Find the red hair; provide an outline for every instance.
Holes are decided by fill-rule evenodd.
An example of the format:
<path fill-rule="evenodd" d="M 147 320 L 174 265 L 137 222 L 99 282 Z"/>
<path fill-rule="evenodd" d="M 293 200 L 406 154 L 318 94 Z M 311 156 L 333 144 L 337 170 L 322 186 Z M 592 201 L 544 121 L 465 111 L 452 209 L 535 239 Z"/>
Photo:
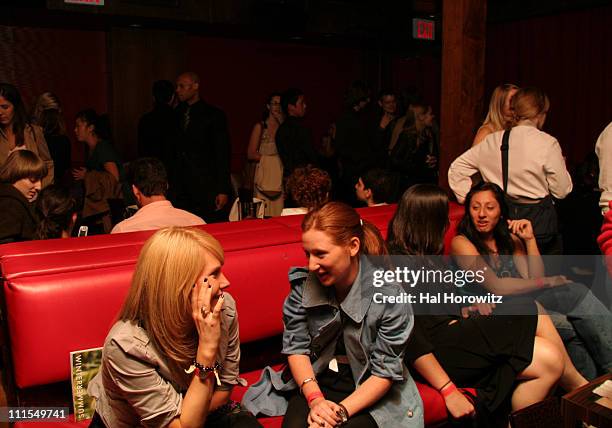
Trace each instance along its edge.
<path fill-rule="evenodd" d="M 360 215 L 352 207 L 340 202 L 330 202 L 306 214 L 302 223 L 302 233 L 314 228 L 325 233 L 331 238 L 335 245 L 348 245 L 353 237 L 359 238 L 360 242 L 360 251 L 367 255 L 384 255 L 388 254 L 387 248 L 380 232 L 373 224 L 365 220 L 361 219 Z"/>

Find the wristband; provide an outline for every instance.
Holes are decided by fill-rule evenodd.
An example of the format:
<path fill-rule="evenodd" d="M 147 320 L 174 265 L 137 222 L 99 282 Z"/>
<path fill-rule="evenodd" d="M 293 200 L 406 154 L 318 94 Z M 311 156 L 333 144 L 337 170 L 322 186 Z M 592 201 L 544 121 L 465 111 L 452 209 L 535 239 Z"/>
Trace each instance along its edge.
<path fill-rule="evenodd" d="M 545 284 L 544 285 L 544 281 L 542 277 L 538 277 L 540 278 L 536 278 L 536 287 L 539 288 L 544 288 Z"/>
<path fill-rule="evenodd" d="M 449 379 L 447 382 L 438 389 L 438 392 L 440 392 L 451 383 L 452 383 L 452 380 Z"/>
<path fill-rule="evenodd" d="M 457 388 L 452 381 L 446 388 L 440 391 L 440 392 L 444 398 L 446 398 L 454 392 L 459 390 Z"/>
<path fill-rule="evenodd" d="M 311 402 L 318 398 L 324 398 L 324 394 L 320 391 L 316 391 L 308 395 L 307 400 L 308 406 L 310 407 Z"/>

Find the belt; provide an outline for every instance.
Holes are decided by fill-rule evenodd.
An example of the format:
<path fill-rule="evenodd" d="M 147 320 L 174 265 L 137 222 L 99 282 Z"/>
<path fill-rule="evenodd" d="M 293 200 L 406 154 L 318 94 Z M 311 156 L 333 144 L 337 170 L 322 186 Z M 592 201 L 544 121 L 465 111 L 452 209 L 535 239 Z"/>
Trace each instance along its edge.
<path fill-rule="evenodd" d="M 536 199 L 523 197 L 519 197 L 509 196 L 508 194 L 508 200 L 511 202 L 523 204 L 537 204 L 543 201 L 545 198 Z"/>

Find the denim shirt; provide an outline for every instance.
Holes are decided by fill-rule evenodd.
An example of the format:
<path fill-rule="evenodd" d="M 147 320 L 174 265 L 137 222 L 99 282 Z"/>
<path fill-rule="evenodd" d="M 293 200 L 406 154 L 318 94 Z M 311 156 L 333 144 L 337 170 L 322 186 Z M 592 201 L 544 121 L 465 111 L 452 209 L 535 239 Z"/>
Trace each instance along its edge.
<path fill-rule="evenodd" d="M 283 313 L 285 328 L 283 336 L 283 353 L 289 355 L 309 355 L 315 375 L 323 373 L 334 356 L 338 335 L 343 334 L 347 355 L 355 383 L 358 387 L 371 375 L 392 380 L 393 384 L 387 393 L 376 403 L 367 409 L 379 427 L 424 427 L 422 402 L 415 384 L 403 362 L 405 348 L 415 320 L 409 305 L 373 303 L 374 292 L 386 295 L 398 295 L 403 291 L 398 284 L 387 284 L 379 289 L 372 286 L 372 272 L 374 268 L 365 256 L 361 256 L 359 273 L 347 296 L 341 304 L 336 301 L 333 288 L 322 286 L 315 275 L 302 268 L 292 268 L 289 273 L 291 291 L 284 304 Z M 292 377 L 266 367 L 259 381 L 248 389 L 243 399 L 242 405 L 255 414 L 261 413 L 270 416 L 284 415 L 287 408 L 286 392 L 298 388 Z M 343 328 L 340 311 L 344 312 L 346 320 Z"/>

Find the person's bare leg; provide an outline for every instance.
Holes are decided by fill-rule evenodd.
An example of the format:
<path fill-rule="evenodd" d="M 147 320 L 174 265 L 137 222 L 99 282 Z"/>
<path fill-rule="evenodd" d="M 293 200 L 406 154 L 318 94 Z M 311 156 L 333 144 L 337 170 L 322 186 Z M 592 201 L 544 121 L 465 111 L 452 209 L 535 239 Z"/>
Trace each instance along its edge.
<path fill-rule="evenodd" d="M 544 312 L 539 312 L 542 314 L 538 316 L 538 322 L 536 332 L 536 336 L 546 339 L 556 346 L 559 350 L 563 359 L 564 367 L 563 373 L 560 380 L 560 386 L 569 392 L 589 382 L 578 372 L 578 371 L 573 364 L 563 342 L 556 329 L 549 315 Z M 538 305 L 538 309 L 543 310 L 539 304 Z"/>
<path fill-rule="evenodd" d="M 563 372 L 563 362 L 562 357 L 556 345 L 544 338 L 536 336 L 534 342 L 534 347 L 532 360 L 530 365 L 523 370 L 518 376 L 518 380 L 523 380 L 515 389 L 512 395 L 512 407 L 513 411 L 518 410 L 543 400 L 548 396 L 558 381 Z"/>

